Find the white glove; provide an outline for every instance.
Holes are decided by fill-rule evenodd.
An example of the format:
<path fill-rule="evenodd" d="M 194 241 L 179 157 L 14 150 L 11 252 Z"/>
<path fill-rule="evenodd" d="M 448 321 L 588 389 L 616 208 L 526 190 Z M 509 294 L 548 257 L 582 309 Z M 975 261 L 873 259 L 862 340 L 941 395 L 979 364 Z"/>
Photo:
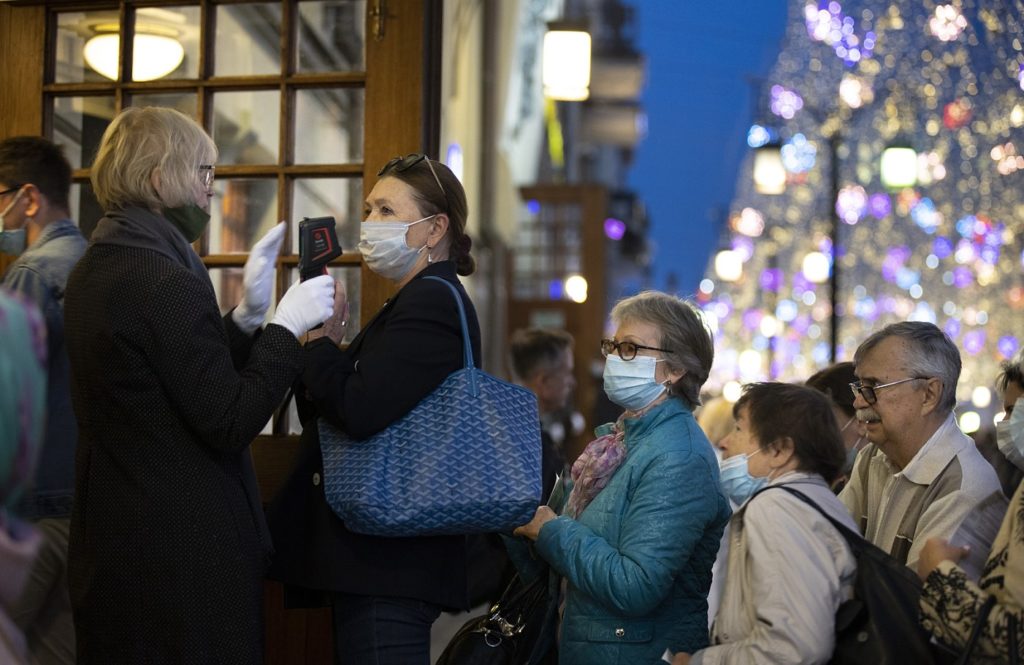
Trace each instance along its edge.
<path fill-rule="evenodd" d="M 253 247 L 245 264 L 243 274 L 244 295 L 241 302 L 232 313 L 232 318 L 237 326 L 246 334 L 250 334 L 262 324 L 270 304 L 276 263 L 286 225 L 284 221 L 268 231 Z"/>
<path fill-rule="evenodd" d="M 288 290 L 279 303 L 271 323 L 283 326 L 297 338 L 333 315 L 335 283 L 331 275 L 322 275 L 303 282 L 296 281 Z"/>

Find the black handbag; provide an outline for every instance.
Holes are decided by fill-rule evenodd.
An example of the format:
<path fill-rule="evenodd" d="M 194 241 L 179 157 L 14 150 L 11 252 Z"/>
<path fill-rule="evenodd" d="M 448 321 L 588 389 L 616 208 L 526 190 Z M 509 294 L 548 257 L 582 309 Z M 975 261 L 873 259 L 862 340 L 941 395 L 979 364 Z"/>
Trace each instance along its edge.
<path fill-rule="evenodd" d="M 846 540 L 857 562 L 853 598 L 840 605 L 835 616 L 835 646 L 830 663 L 834 665 L 933 665 L 938 661 L 930 643 L 930 636 L 920 623 L 918 606 L 922 584 L 916 574 L 894 558 L 830 516 L 805 494 L 785 485 L 774 485 L 758 492 L 777 487 L 796 496 L 815 509 L 833 525 Z"/>
<path fill-rule="evenodd" d="M 548 589 L 548 574 L 543 574 L 530 584 L 523 584 L 519 576 L 515 576 L 497 602 L 483 615 L 471 619 L 465 623 L 453 637 L 435 665 L 525 665 L 529 662 L 540 662 L 532 652 L 544 625 L 549 604 Z"/>

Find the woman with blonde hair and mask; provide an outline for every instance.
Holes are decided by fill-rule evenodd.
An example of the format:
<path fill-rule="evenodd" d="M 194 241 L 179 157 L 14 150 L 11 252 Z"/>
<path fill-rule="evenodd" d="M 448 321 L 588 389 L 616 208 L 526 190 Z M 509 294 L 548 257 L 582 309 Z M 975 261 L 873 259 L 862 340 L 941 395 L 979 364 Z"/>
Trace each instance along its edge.
<path fill-rule="evenodd" d="M 456 287 L 466 312 L 474 361 L 480 358 L 480 331 L 475 309 L 457 276 L 471 274 L 475 267 L 466 230 L 467 206 L 464 188 L 447 166 L 419 153 L 393 159 L 378 172 L 379 179 L 366 199 L 359 248 L 369 269 L 395 283 L 397 291 L 343 351 L 338 348 L 347 327 L 345 307 L 339 301 L 335 316 L 321 329 L 309 333 L 301 388 L 297 391 L 303 443 L 294 471 L 272 504 L 268 515 L 277 551 L 272 576 L 287 584 L 290 604 L 329 604 L 332 608 L 336 662 L 352 665 L 429 665 L 430 627 L 443 609 L 468 609 L 465 536 L 386 538 L 354 533 L 334 514 L 325 499 L 318 419 L 322 418 L 356 440 L 366 439 L 402 417 L 463 365 L 463 341 L 457 304 L 449 286 L 426 277 L 438 277 Z"/>
<path fill-rule="evenodd" d="M 262 590 L 270 546 L 249 448 L 301 370 L 301 335 L 333 313 L 335 283 L 327 276 L 292 285 L 279 302 L 271 323 L 259 331 L 271 301 L 275 264 L 285 225 L 278 224 L 253 246 L 243 271 L 244 293 L 240 304 L 223 318 L 208 273 L 190 244 L 199 238 L 208 223 L 216 149 L 213 140 L 190 118 L 170 108 L 128 108 L 114 118 L 103 135 L 91 174 L 93 189 L 106 212 L 93 233 L 89 247 L 68 280 L 65 301 L 66 339 L 72 374 L 72 398 L 79 429 L 68 569 L 70 595 L 75 618 L 78 664 L 169 663 L 262 664 Z"/>

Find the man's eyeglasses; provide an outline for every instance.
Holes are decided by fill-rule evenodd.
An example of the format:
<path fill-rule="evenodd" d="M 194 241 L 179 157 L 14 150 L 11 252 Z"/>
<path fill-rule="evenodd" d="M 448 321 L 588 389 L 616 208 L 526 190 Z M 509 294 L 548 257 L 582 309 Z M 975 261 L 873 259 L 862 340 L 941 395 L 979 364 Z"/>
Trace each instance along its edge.
<path fill-rule="evenodd" d="M 425 160 L 447 204 L 447 194 L 432 164 L 432 160 L 423 154 L 418 153 L 414 153 L 406 156 L 399 156 L 392 159 L 381 168 L 377 175 L 382 176 L 392 171 L 401 173 L 411 168 L 417 164 Z"/>
<path fill-rule="evenodd" d="M 204 187 L 208 189 L 211 187 L 215 176 L 215 165 L 199 165 L 200 177 Z"/>
<path fill-rule="evenodd" d="M 5 190 L 0 191 L 0 196 L 5 196 L 9 194 L 14 193 L 21 189 L 25 185 L 18 185 Z"/>
<path fill-rule="evenodd" d="M 666 353 L 670 352 L 669 350 L 636 344 L 628 341 L 617 341 L 610 339 L 603 339 L 601 342 L 601 353 L 605 357 L 617 352 L 620 358 L 625 361 L 633 360 L 637 355 L 638 349 L 644 349 Z"/>
<path fill-rule="evenodd" d="M 860 381 L 849 383 L 850 387 L 855 396 L 859 395 L 870 405 L 877 403 L 877 397 L 876 392 L 881 389 L 912 381 L 928 379 L 930 377 L 910 377 L 888 383 L 875 386 L 863 385 Z"/>

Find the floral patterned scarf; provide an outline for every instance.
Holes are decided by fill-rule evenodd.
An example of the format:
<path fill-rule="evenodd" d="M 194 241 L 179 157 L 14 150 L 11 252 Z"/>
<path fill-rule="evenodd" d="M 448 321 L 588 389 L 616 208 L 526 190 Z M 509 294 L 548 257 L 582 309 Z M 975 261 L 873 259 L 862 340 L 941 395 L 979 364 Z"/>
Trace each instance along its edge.
<path fill-rule="evenodd" d="M 625 432 L 621 420 L 612 425 L 612 433 L 601 436 L 588 444 L 583 452 L 572 465 L 571 476 L 574 484 L 567 502 L 565 514 L 574 519 L 578 517 L 594 498 L 604 489 L 626 457 L 627 451 L 624 441 Z"/>

